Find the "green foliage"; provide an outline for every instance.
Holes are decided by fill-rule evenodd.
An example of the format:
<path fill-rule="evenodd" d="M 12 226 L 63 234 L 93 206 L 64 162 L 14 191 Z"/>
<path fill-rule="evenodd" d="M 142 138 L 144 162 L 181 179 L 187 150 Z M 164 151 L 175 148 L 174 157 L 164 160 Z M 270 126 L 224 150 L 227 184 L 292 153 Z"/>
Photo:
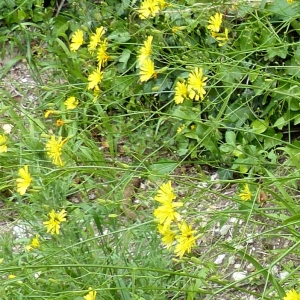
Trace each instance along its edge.
<path fill-rule="evenodd" d="M 15 228 L 1 231 L 0 248 L 1 277 L 0 299 L 83 299 L 90 287 L 97 292 L 97 299 L 220 299 L 229 293 L 237 298 L 253 296 L 257 299 L 282 299 L 287 291 L 296 288 L 299 267 L 293 263 L 299 254 L 298 241 L 299 205 L 298 201 L 299 155 L 298 127 L 300 122 L 299 85 L 300 48 L 298 44 L 300 3 L 278 0 L 268 3 L 262 1 L 259 8 L 252 3 L 233 3 L 185 0 L 157 4 L 155 14 L 145 17 L 139 10 L 143 2 L 125 0 L 93 1 L 68 0 L 62 8 L 53 0 L 47 8 L 38 0 L 5 0 L 0 3 L 0 33 L 1 57 L 6 59 L 9 53 L 16 54 L 6 60 L 1 71 L 0 110 L 0 194 L 1 221 Z M 197 235 L 197 244 L 180 258 L 163 246 L 153 214 L 157 204 L 153 199 L 158 186 L 170 179 L 176 191 L 176 201 L 182 202 L 181 219 L 174 218 L 172 225 L 176 236 L 180 220 L 188 220 Z M 15 65 L 25 62 L 34 81 L 32 93 L 28 83 L 17 78 L 6 80 Z M 51 220 L 51 210 L 68 212 L 58 234 L 51 234 L 44 222 Z M 20 192 L 19 185 L 23 166 L 29 166 L 30 180 L 25 193 Z M 208 27 L 216 13 L 222 13 L 223 18 L 219 29 L 214 32 Z M 154 70 L 146 79 L 142 77 L 147 58 L 154 64 Z M 142 59 L 146 42 L 152 36 L 150 56 Z M 275 238 L 280 241 L 267 251 L 262 245 Z M 100 29 L 102 34 L 93 50 L 90 43 Z M 26 250 L 37 234 L 41 245 Z M 177 96 L 180 84 L 187 86 L 181 99 Z M 200 70 L 204 73 L 195 80 L 201 88 L 190 79 Z M 276 274 L 275 267 L 290 274 L 286 277 Z M 237 270 L 243 275 L 239 282 L 233 278 Z M 54 134 L 57 149 L 48 144 Z M 132 184 L 137 177 L 143 182 L 139 187 Z M 103 46 L 105 50 L 99 64 L 99 49 Z M 221 264 L 216 262 L 223 253 L 225 257 Z M 228 234 L 223 231 L 226 226 L 231 227 Z"/>

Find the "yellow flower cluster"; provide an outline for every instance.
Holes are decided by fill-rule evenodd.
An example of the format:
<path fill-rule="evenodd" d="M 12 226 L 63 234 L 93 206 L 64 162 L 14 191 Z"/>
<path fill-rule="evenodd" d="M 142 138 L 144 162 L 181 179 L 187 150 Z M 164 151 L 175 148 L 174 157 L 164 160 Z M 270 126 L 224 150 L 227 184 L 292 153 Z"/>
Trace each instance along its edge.
<path fill-rule="evenodd" d="M 220 13 L 216 13 L 215 15 L 210 17 L 209 24 L 207 27 L 209 29 L 212 36 L 214 38 L 219 41 L 219 44 L 218 44 L 220 47 L 224 45 L 228 40 L 228 28 L 226 28 L 225 27 L 224 32 L 220 32 L 221 27 L 222 23 L 223 15 Z"/>
<path fill-rule="evenodd" d="M 109 56 L 107 52 L 108 46 L 107 38 L 103 39 L 103 35 L 105 34 L 105 30 L 103 26 L 97 28 L 95 33 L 90 36 L 90 40 L 88 46 L 88 51 L 93 55 L 94 52 L 96 52 L 95 56 L 97 60 L 98 64 L 97 68 L 92 73 L 88 75 L 88 89 L 93 90 L 95 94 L 96 92 L 98 95 L 100 90 L 99 85 L 103 78 L 103 73 L 101 70 L 109 60 Z M 71 39 L 70 50 L 74 51 L 78 50 L 80 46 L 84 43 L 83 36 L 83 32 L 79 29 L 72 35 Z M 71 107 L 66 109 L 72 109 Z M 67 103 L 64 104 L 68 105 Z M 66 106 L 69 107 L 71 106 Z"/>
<path fill-rule="evenodd" d="M 174 100 L 176 104 L 184 103 L 183 102 L 184 100 L 188 98 L 192 100 L 194 99 L 194 100 L 198 101 L 199 99 L 203 99 L 206 92 L 203 88 L 207 85 L 206 84 L 207 77 L 203 77 L 203 72 L 202 68 L 196 67 L 189 75 L 187 82 L 185 81 L 179 81 L 176 83 Z"/>
<path fill-rule="evenodd" d="M 166 0 L 145 0 L 141 2 L 141 5 L 138 11 L 140 19 L 146 19 L 151 17 L 155 17 L 156 14 L 160 12 L 159 11 L 164 9 L 167 5 L 168 4 L 164 1 Z"/>
<path fill-rule="evenodd" d="M 186 252 L 190 253 L 192 248 L 196 243 L 196 238 L 193 233 L 197 232 L 183 220 L 181 222 L 181 216 L 176 210 L 176 208 L 183 206 L 183 202 L 174 202 L 176 196 L 171 185 L 171 181 L 169 181 L 162 185 L 154 199 L 160 203 L 160 206 L 154 210 L 154 215 L 158 221 L 158 231 L 162 237 L 162 243 L 170 250 L 174 242 L 176 242 L 175 248 L 174 250 L 175 254 L 181 258 Z"/>
<path fill-rule="evenodd" d="M 143 46 L 139 51 L 139 54 L 137 58 L 137 66 L 140 70 L 139 73 L 141 82 L 145 82 L 149 80 L 153 77 L 156 77 L 157 75 L 155 71 L 154 63 L 152 59 L 150 58 L 152 53 L 152 46 L 153 36 L 148 36 Z"/>

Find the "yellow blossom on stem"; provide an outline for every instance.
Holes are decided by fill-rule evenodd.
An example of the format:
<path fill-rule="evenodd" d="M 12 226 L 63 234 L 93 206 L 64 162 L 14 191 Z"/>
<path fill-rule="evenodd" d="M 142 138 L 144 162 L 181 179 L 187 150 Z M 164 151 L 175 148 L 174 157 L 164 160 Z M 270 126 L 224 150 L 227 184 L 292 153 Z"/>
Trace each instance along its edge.
<path fill-rule="evenodd" d="M 177 133 L 180 133 L 182 130 L 186 128 L 186 126 L 184 123 L 183 125 L 177 128 Z"/>
<path fill-rule="evenodd" d="M 207 78 L 208 77 L 203 77 L 203 71 L 201 68 L 197 67 L 189 74 L 188 81 L 188 94 L 190 99 L 195 99 L 196 101 L 200 99 L 202 100 L 203 99 L 206 92 L 204 89 L 204 86 L 206 86 L 205 80 L 206 82 Z"/>
<path fill-rule="evenodd" d="M 99 95 L 100 95 L 101 91 L 98 85 L 97 84 L 94 88 L 94 91 L 93 96 L 94 94 L 93 103 L 95 103 L 96 102 Z"/>
<path fill-rule="evenodd" d="M 168 182 L 162 185 L 154 199 L 162 204 L 161 206 L 154 210 L 154 215 L 158 220 L 159 224 L 163 224 L 164 228 L 168 228 L 170 225 L 172 221 L 177 222 L 180 218 L 180 214 L 174 210 L 176 209 L 174 208 L 183 206 L 183 202 L 173 202 L 173 201 L 176 197 L 176 196 L 173 191 L 173 189 L 171 185 L 171 181 L 168 181 Z"/>
<path fill-rule="evenodd" d="M 101 40 L 101 38 L 105 32 L 105 30 L 103 26 L 100 27 L 96 29 L 96 33 L 92 34 L 92 36 L 90 38 L 90 42 L 88 46 L 88 51 L 91 52 L 95 51 L 97 47 Z"/>
<path fill-rule="evenodd" d="M 59 166 L 63 166 L 63 163 L 61 158 L 62 152 L 62 148 L 66 141 L 67 140 L 62 140 L 62 139 L 61 135 L 56 141 L 56 139 L 55 135 L 51 135 L 50 139 L 46 144 L 46 146 L 47 154 L 54 164 Z"/>
<path fill-rule="evenodd" d="M 83 31 L 79 29 L 75 31 L 72 36 L 71 40 L 70 49 L 71 51 L 75 51 L 79 49 L 79 48 L 83 43 L 84 42 L 83 37 Z"/>
<path fill-rule="evenodd" d="M 300 300 L 300 293 L 297 292 L 293 289 L 287 292 L 285 298 L 284 296 L 283 300 Z"/>
<path fill-rule="evenodd" d="M 46 110 L 44 114 L 44 117 L 47 118 L 49 117 L 49 115 L 54 113 L 56 111 L 52 110 Z"/>
<path fill-rule="evenodd" d="M 175 89 L 175 93 L 174 100 L 176 104 L 178 104 L 183 103 L 183 102 L 188 96 L 188 87 L 185 81 L 181 82 L 179 80 L 176 84 Z"/>
<path fill-rule="evenodd" d="M 224 33 L 218 33 L 212 32 L 212 36 L 217 40 L 221 42 L 217 45 L 221 47 L 228 41 L 228 28 L 225 28 Z"/>
<path fill-rule="evenodd" d="M 185 253 L 185 252 L 189 253 L 191 252 L 191 248 L 196 244 L 196 238 L 193 234 L 197 231 L 193 230 L 191 226 L 187 225 L 185 221 L 184 220 L 179 226 L 181 233 L 175 237 L 178 243 L 175 248 L 175 254 L 181 258 Z"/>
<path fill-rule="evenodd" d="M 168 248 L 166 249 L 170 249 L 174 241 L 175 237 L 175 232 L 168 227 L 164 226 L 160 224 L 158 224 L 158 230 L 159 232 L 162 236 L 162 243 Z"/>
<path fill-rule="evenodd" d="M 140 19 L 146 19 L 150 17 L 150 16 L 153 17 L 158 13 L 160 9 L 159 5 L 159 1 L 155 0 L 143 0 L 140 7 L 138 10 L 139 15 Z"/>
<path fill-rule="evenodd" d="M 216 13 L 215 15 L 210 17 L 209 24 L 207 27 L 210 31 L 215 32 L 219 32 L 222 22 L 222 18 L 224 16 L 220 13 Z"/>
<path fill-rule="evenodd" d="M 92 89 L 96 86 L 102 81 L 103 77 L 103 72 L 100 71 L 100 68 L 97 68 L 99 69 L 93 71 L 88 77 L 89 84 L 88 85 L 88 89 Z"/>
<path fill-rule="evenodd" d="M 159 224 L 163 224 L 165 228 L 166 227 L 169 227 L 172 222 L 178 222 L 180 219 L 180 214 L 174 210 L 177 207 L 183 206 L 183 203 L 181 202 L 175 202 L 173 203 L 168 203 L 158 207 L 158 208 L 154 210 L 154 215 L 158 220 Z"/>
<path fill-rule="evenodd" d="M 173 190 L 170 179 L 167 183 L 161 185 L 158 191 L 156 197 L 155 195 L 154 199 L 162 204 L 170 203 L 172 200 L 176 199 L 176 196 Z"/>
<path fill-rule="evenodd" d="M 252 195 L 248 184 L 245 184 L 244 187 L 239 194 L 239 197 L 244 201 L 251 200 Z"/>
<path fill-rule="evenodd" d="M 71 110 L 76 108 L 77 107 L 79 103 L 78 99 L 77 99 L 73 96 L 70 97 L 66 99 L 68 100 L 64 101 L 64 104 L 67 110 Z"/>
<path fill-rule="evenodd" d="M 33 248 L 38 248 L 40 247 L 39 236 L 36 234 L 34 238 L 33 237 L 30 243 L 30 244 L 25 247 L 26 251 L 29 251 L 35 249 Z"/>
<path fill-rule="evenodd" d="M 107 39 L 105 39 L 102 43 L 101 41 L 99 48 L 97 52 L 97 56 L 98 64 L 99 68 L 103 67 L 107 62 L 109 59 L 109 57 L 107 53 Z"/>
<path fill-rule="evenodd" d="M 97 292 L 92 290 L 91 286 L 90 288 L 89 286 L 89 291 L 87 295 L 84 296 L 84 300 L 95 300 L 96 298 L 96 296 Z"/>
<path fill-rule="evenodd" d="M 156 77 L 157 74 L 156 74 L 154 66 L 154 62 L 149 58 L 147 58 L 140 67 L 140 73 L 139 71 L 140 76 L 140 80 L 141 82 L 145 82 L 149 80 L 153 77 Z"/>
<path fill-rule="evenodd" d="M 66 221 L 66 211 L 63 209 L 58 213 L 55 212 L 53 208 L 52 210 L 49 214 L 49 221 L 47 221 L 43 222 L 43 223 L 47 229 L 47 233 L 56 234 L 58 235 L 59 234 L 60 226 L 61 223 Z"/>
<path fill-rule="evenodd" d="M 151 56 L 152 52 L 152 44 L 153 36 L 148 36 L 146 40 L 145 42 L 144 40 L 144 46 L 139 50 L 138 61 L 138 65 L 142 65 L 145 60 Z"/>
<path fill-rule="evenodd" d="M 63 126 L 65 123 L 63 120 L 59 119 L 57 120 L 56 121 L 56 126 L 59 127 Z"/>
<path fill-rule="evenodd" d="M 4 135 L 0 135 L 0 153 L 8 152 L 6 151 L 8 150 L 7 143 L 7 137 Z"/>
<path fill-rule="evenodd" d="M 24 195 L 26 192 L 31 183 L 32 179 L 28 170 L 28 166 L 26 164 L 24 167 L 19 169 L 18 173 L 20 177 L 16 179 L 17 187 L 17 191 L 20 195 Z"/>
<path fill-rule="evenodd" d="M 288 5 L 289 4 L 292 4 L 295 0 L 287 0 Z"/>

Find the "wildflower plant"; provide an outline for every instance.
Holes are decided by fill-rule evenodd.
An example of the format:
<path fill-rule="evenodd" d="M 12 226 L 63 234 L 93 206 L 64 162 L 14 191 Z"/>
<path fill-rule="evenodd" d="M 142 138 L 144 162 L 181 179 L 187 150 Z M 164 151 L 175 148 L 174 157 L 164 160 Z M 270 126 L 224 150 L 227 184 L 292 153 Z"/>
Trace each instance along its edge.
<path fill-rule="evenodd" d="M 91 1 L 66 1 L 61 8 L 37 0 L 17 1 L 4 1 L 0 6 L 2 15 L 0 33 L 2 66 L 0 92 L 0 173 L 1 245 L 0 258 L 2 271 L 0 293 L 9 299 L 45 298 L 82 299 L 199 299 L 246 298 L 291 300 L 299 298 L 297 268 L 294 263 L 299 255 L 297 226 L 298 214 L 299 143 L 297 133 L 299 122 L 299 72 L 300 50 L 297 42 L 300 28 L 298 23 L 299 1 L 276 0 L 261 3 L 259 8 L 252 2 L 204 4 L 191 1 L 169 2 L 161 0 L 95 2 Z M 31 76 L 24 80 L 8 77 L 25 62 Z M 163 181 L 152 201 L 154 186 Z M 14 46 L 20 55 L 10 58 Z M 33 85 L 26 80 L 32 77 Z"/>

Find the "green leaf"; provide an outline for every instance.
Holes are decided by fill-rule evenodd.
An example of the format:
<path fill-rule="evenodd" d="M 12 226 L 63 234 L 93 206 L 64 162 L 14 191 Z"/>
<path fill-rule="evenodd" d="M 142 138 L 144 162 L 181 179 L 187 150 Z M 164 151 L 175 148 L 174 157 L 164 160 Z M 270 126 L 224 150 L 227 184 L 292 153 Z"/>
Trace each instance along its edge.
<path fill-rule="evenodd" d="M 298 10 L 299 5 L 297 2 L 292 5 L 290 4 L 285 0 L 275 0 L 268 4 L 266 8 L 266 10 L 271 12 L 277 15 L 283 20 L 287 20 L 291 18 L 295 18 L 298 14 L 299 13 Z"/>
<path fill-rule="evenodd" d="M 267 130 L 269 123 L 268 119 L 262 120 L 263 119 L 260 119 L 253 121 L 251 125 L 253 129 L 253 132 L 259 134 L 260 134 Z"/>
<path fill-rule="evenodd" d="M 131 37 L 129 33 L 129 32 L 126 31 L 121 29 L 118 29 L 114 31 L 108 36 L 109 41 L 110 40 L 114 40 L 118 42 L 119 43 L 123 43 L 129 41 Z"/>
<path fill-rule="evenodd" d="M 274 127 L 276 127 L 281 130 L 283 127 L 284 126 L 287 124 L 286 119 L 285 121 L 284 117 L 281 117 L 275 122 Z"/>
<path fill-rule="evenodd" d="M 277 56 L 281 58 L 286 58 L 286 57 L 289 53 L 288 49 L 289 45 L 283 45 L 285 46 L 270 47 L 267 50 L 267 56 L 270 60 L 271 59 Z"/>
<path fill-rule="evenodd" d="M 172 160 L 164 159 L 160 159 L 158 162 L 153 164 L 149 166 L 149 170 L 156 175 L 163 175 L 171 173 L 178 165 L 178 162 Z"/>
<path fill-rule="evenodd" d="M 231 131 L 226 131 L 225 135 L 225 139 L 227 143 L 235 147 L 236 145 L 236 136 L 235 132 Z"/>

